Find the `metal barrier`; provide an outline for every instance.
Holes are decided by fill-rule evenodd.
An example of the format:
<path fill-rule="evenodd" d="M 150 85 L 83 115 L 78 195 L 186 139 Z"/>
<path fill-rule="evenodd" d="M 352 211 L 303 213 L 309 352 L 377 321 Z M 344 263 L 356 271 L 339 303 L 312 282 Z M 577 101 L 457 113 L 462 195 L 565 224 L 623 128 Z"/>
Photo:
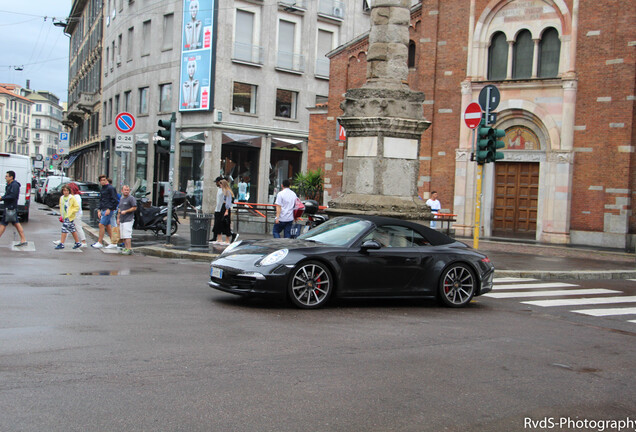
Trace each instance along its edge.
<path fill-rule="evenodd" d="M 264 224 L 263 232 L 266 233 L 270 232 L 273 226 L 275 218 L 276 206 L 272 204 L 251 203 L 243 202 L 235 202 L 231 217 L 234 219 L 234 226 L 233 230 L 240 233 L 240 223 L 241 215 L 249 215 L 256 218 L 257 223 L 261 223 Z"/>

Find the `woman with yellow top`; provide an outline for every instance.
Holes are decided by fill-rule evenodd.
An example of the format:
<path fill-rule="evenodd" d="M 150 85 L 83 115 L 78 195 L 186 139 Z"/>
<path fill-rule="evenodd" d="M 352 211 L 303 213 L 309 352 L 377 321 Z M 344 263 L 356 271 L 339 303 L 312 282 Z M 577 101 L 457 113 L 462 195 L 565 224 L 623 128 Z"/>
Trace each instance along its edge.
<path fill-rule="evenodd" d="M 64 243 L 68 233 L 72 234 L 75 241 L 74 250 L 81 247 L 75 225 L 74 220 L 79 210 L 79 206 L 73 195 L 71 193 L 69 186 L 65 185 L 61 188 L 63 194 L 60 198 L 59 205 L 61 215 L 60 220 L 62 222 L 61 237 L 61 241 L 54 249 L 64 249 Z"/>

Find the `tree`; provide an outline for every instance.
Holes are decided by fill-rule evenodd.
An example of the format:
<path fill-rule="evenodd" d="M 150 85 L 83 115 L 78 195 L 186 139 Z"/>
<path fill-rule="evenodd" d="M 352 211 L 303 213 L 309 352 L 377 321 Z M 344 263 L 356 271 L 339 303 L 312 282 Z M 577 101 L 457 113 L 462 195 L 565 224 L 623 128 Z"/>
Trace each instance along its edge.
<path fill-rule="evenodd" d="M 316 171 L 309 170 L 305 173 L 297 173 L 294 179 L 294 189 L 298 195 L 307 199 L 312 199 L 320 202 L 322 201 L 323 185 L 323 172 L 319 167 Z"/>

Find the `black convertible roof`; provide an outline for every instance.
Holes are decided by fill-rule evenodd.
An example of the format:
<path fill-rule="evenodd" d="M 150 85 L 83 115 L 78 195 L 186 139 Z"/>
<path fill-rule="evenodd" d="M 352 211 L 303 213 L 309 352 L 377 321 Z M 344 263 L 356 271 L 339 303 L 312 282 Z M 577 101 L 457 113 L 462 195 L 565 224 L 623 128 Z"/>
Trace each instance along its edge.
<path fill-rule="evenodd" d="M 419 223 L 395 218 L 371 215 L 347 215 L 342 217 L 348 217 L 370 221 L 377 226 L 392 225 L 401 226 L 410 228 L 424 236 L 433 245 L 441 245 L 453 243 L 457 241 L 439 231 L 438 231 Z"/>

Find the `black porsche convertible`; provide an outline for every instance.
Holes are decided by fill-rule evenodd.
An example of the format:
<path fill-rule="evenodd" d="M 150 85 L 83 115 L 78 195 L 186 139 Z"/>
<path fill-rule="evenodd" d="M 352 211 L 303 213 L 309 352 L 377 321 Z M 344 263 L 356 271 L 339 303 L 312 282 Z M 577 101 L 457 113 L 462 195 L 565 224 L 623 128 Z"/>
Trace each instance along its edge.
<path fill-rule="evenodd" d="M 209 286 L 228 293 L 249 296 L 276 296 L 289 299 L 296 306 L 302 308 L 318 308 L 325 305 L 332 296 L 344 298 L 381 297 L 415 298 L 420 297 L 437 297 L 445 305 L 451 307 L 465 307 L 473 297 L 491 291 L 494 268 L 488 257 L 441 233 L 417 223 L 392 218 L 368 216 L 340 216 L 332 219 L 295 239 L 244 240 L 230 244 L 220 256 L 211 263 Z"/>

